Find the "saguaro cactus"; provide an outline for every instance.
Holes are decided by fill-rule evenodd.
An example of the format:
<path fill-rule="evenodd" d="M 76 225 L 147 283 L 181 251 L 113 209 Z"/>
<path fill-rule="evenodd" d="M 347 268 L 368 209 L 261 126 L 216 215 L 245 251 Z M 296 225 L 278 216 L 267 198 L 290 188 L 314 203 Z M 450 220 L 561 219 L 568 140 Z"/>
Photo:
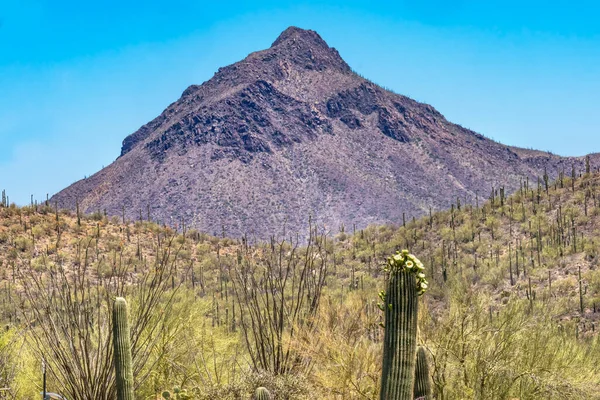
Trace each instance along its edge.
<path fill-rule="evenodd" d="M 116 374 L 117 400 L 134 400 L 134 385 L 132 363 L 132 358 L 127 304 L 125 299 L 119 297 L 114 301 L 113 314 L 113 333 L 114 359 Z"/>
<path fill-rule="evenodd" d="M 419 345 L 417 352 L 415 373 L 414 396 L 414 400 L 431 400 L 432 396 L 428 362 L 427 361 L 425 349 Z"/>
<path fill-rule="evenodd" d="M 418 295 L 423 293 L 427 287 L 422 263 L 405 249 L 390 258 L 386 270 L 389 274 L 387 292 L 379 294 L 383 301 L 382 309 L 385 313 L 385 326 L 382 376 L 380 396 L 380 400 L 413 400 L 416 354 L 417 317 L 418 311 Z"/>
<path fill-rule="evenodd" d="M 254 395 L 254 399 L 257 400 L 270 400 L 271 398 L 270 392 L 264 387 L 260 387 L 258 388 L 257 388 Z"/>

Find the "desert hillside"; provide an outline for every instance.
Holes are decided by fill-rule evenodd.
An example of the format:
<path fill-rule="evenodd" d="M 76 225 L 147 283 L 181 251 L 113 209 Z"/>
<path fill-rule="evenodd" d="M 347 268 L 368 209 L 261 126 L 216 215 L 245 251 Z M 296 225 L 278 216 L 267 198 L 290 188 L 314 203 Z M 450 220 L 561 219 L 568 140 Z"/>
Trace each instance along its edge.
<path fill-rule="evenodd" d="M 522 180 L 515 194 L 508 196 L 500 189 L 474 203 L 455 202 L 449 209 L 416 219 L 407 218 L 404 225 L 372 225 L 364 229 L 342 226 L 332 229 L 311 222 L 312 229 L 292 238 L 258 242 L 249 237 L 234 239 L 206 235 L 182 225 L 169 227 L 147 220 L 145 213 L 135 221 L 98 213 L 91 215 L 54 209 L 51 204 L 20 208 L 0 206 L 0 267 L 3 329 L 0 339 L 1 382 L 12 398 L 26 399 L 41 391 L 40 360 L 46 359 L 49 388 L 70 398 L 114 399 L 115 388 L 112 359 L 110 310 L 115 296 L 123 296 L 129 301 L 137 398 L 248 399 L 258 386 L 267 387 L 275 399 L 378 399 L 383 333 L 378 292 L 384 288 L 384 261 L 398 249 L 407 248 L 424 263 L 429 287 L 420 300 L 418 341 L 426 348 L 435 399 L 596 399 L 600 390 L 599 349 L 597 336 L 600 296 L 598 253 L 600 214 L 600 174 L 586 172 L 548 180 Z"/>

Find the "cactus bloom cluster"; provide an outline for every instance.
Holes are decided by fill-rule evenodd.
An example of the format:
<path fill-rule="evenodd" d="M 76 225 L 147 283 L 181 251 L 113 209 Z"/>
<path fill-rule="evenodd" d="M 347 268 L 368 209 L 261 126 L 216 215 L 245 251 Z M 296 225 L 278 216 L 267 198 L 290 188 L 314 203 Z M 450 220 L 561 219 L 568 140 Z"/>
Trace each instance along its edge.
<path fill-rule="evenodd" d="M 418 258 L 412 254 L 410 254 L 408 250 L 399 251 L 388 259 L 388 264 L 385 270 L 386 272 L 395 271 L 407 271 L 413 273 L 416 278 L 417 290 L 419 295 L 421 295 L 428 289 L 428 282 L 425 276 L 423 263 Z"/>

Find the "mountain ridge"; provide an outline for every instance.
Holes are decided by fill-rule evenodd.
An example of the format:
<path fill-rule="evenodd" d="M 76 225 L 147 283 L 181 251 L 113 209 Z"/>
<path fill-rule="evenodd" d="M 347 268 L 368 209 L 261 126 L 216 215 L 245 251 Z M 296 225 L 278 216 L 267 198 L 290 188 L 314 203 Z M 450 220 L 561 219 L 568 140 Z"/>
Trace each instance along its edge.
<path fill-rule="evenodd" d="M 55 195 L 52 200 L 64 208 L 74 208 L 77 202 L 86 213 L 106 209 L 108 213 L 119 215 L 124 211 L 132 219 L 149 208 L 151 217 L 158 220 L 184 220 L 189 225 L 214 234 L 224 230 L 230 235 L 254 234 L 259 237 L 304 229 L 311 217 L 333 230 L 342 225 L 362 227 L 372 223 L 398 223 L 405 217 L 422 215 L 430 209 L 447 208 L 457 197 L 472 202 L 503 185 L 508 193 L 517 189 L 523 179 L 541 177 L 545 170 L 552 179 L 562 170 L 583 169 L 585 160 L 503 145 L 449 121 L 432 106 L 386 90 L 353 72 L 335 49 L 331 47 L 314 31 L 291 27 L 280 34 L 270 48 L 252 53 L 241 61 L 219 69 L 212 78 L 200 85 L 191 85 L 156 118 L 125 138 L 120 157 L 112 164 L 87 179 L 77 182 Z"/>

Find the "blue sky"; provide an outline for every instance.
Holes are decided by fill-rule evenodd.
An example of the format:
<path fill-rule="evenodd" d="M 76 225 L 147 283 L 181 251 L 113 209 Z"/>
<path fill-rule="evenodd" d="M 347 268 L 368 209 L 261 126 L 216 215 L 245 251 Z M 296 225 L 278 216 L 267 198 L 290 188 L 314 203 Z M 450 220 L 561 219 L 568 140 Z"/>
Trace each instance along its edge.
<path fill-rule="evenodd" d="M 121 141 L 176 100 L 187 86 L 208 80 L 219 67 L 238 61 L 251 52 L 269 47 L 282 30 L 291 25 L 316 30 L 357 72 L 383 86 L 434 106 L 452 121 L 507 144 L 552 151 L 563 156 L 600 152 L 600 23 L 600 6 L 591 1 L 405 1 L 374 4 L 352 0 L 340 2 L 230 1 L 204 2 L 179 0 L 138 2 L 109 0 L 103 2 L 22 0 L 0 0 L 0 188 L 5 188 L 13 201 L 27 204 L 31 193 L 40 200 L 112 162 L 119 155 Z"/>

